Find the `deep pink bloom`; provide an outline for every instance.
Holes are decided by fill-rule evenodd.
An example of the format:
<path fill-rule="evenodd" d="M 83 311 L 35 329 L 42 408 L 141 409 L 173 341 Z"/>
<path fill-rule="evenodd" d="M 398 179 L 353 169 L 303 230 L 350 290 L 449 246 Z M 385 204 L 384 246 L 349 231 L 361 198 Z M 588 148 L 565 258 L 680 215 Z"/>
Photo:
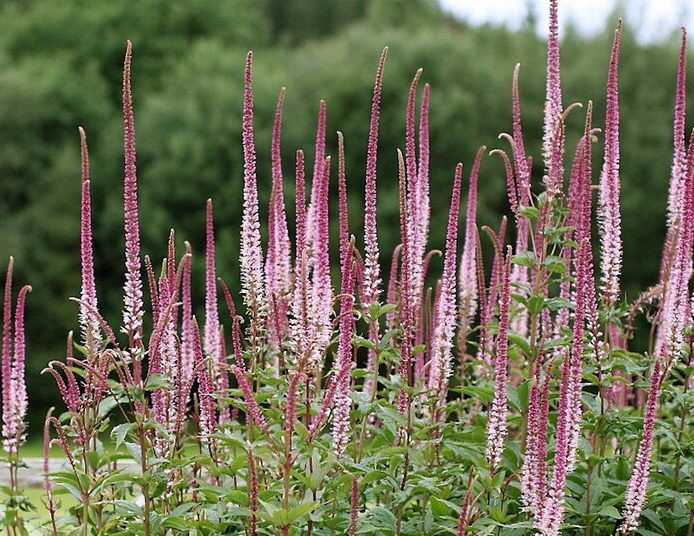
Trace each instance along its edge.
<path fill-rule="evenodd" d="M 198 328 L 193 318 L 193 346 L 195 357 L 195 365 L 197 373 L 199 403 L 200 405 L 200 421 L 199 423 L 201 435 L 204 441 L 210 444 L 212 440 L 210 436 L 215 433 L 217 424 L 214 406 L 214 399 L 213 397 L 214 389 L 212 376 L 209 369 L 210 365 L 206 363 L 203 364 L 203 355 Z"/>
<path fill-rule="evenodd" d="M 81 154 L 81 203 L 80 246 L 81 268 L 81 290 L 80 299 L 84 304 L 80 304 L 79 317 L 83 343 L 91 355 L 97 354 L 99 348 L 101 337 L 98 321 L 88 310 L 86 304 L 90 305 L 93 309 L 97 309 L 97 298 L 94 271 L 94 264 L 92 238 L 91 203 L 90 190 L 89 160 L 86 136 L 83 128 L 79 127 Z"/>
<path fill-rule="evenodd" d="M 195 360 L 193 342 L 193 325 L 192 320 L 193 312 L 192 307 L 191 284 L 192 250 L 190 244 L 185 242 L 186 256 L 184 260 L 182 275 L 182 310 L 181 333 L 181 363 L 182 373 L 185 378 L 191 378 L 193 374 L 193 369 Z"/>
<path fill-rule="evenodd" d="M 243 372 L 246 370 L 241 343 L 240 317 L 237 313 L 233 299 L 226 283 L 221 277 L 218 280 L 222 288 L 230 318 L 232 322 L 232 349 L 234 353 L 235 362 Z"/>
<path fill-rule="evenodd" d="M 134 363 L 135 381 L 139 382 L 141 369 L 139 351 L 142 345 L 143 292 L 142 287 L 140 249 L 140 236 L 138 208 L 135 132 L 130 76 L 131 68 L 132 44 L 128 40 L 124 61 L 122 98 L 123 102 L 124 144 L 124 213 L 125 247 L 125 264 L 126 270 L 124 290 L 123 331 L 128 335 L 131 348 L 131 357 Z"/>
<path fill-rule="evenodd" d="M 352 477 L 350 500 L 350 519 L 347 536 L 356 536 L 358 529 L 359 503 L 360 496 L 359 483 L 357 477 Z"/>
<path fill-rule="evenodd" d="M 327 106 L 325 100 L 320 100 L 316 129 L 314 156 L 314 163 L 311 188 L 311 195 L 306 220 L 306 238 L 308 243 L 312 243 L 315 234 L 317 202 L 321 183 L 326 156 L 326 139 L 327 117 Z"/>
<path fill-rule="evenodd" d="M 619 297 L 619 278 L 621 270 L 622 256 L 621 221 L 619 202 L 620 183 L 619 176 L 619 108 L 618 75 L 619 58 L 621 38 L 621 21 L 615 32 L 609 68 L 607 86 L 605 130 L 604 157 L 598 200 L 598 218 L 601 230 L 601 278 L 603 299 L 608 306 L 613 304 Z"/>
<path fill-rule="evenodd" d="M 241 230 L 241 253 L 240 258 L 241 288 L 246 306 L 252 311 L 251 328 L 258 334 L 262 328 L 267 310 L 267 301 L 265 295 L 264 275 L 260 228 L 256 171 L 256 154 L 254 142 L 253 123 L 252 62 L 253 55 L 251 51 L 247 55 L 245 68 L 242 130 L 244 165 L 244 178 L 243 211 Z"/>
<path fill-rule="evenodd" d="M 230 367 L 243 394 L 244 400 L 248 409 L 248 415 L 254 424 L 255 424 L 261 428 L 267 428 L 267 422 L 264 417 L 261 410 L 256 401 L 250 384 L 244 372 L 237 365 L 233 364 Z"/>
<path fill-rule="evenodd" d="M 2 357 L 2 396 L 3 416 L 4 426 L 10 426 L 12 421 L 13 394 L 12 389 L 12 359 L 13 351 L 12 346 L 13 342 L 12 337 L 12 285 L 14 258 L 10 257 L 6 274 L 4 288 L 3 311 Z"/>
<path fill-rule="evenodd" d="M 205 317 L 203 347 L 203 352 L 205 357 L 215 357 L 219 356 L 220 338 L 219 334 L 220 326 L 218 312 L 217 285 L 216 277 L 215 244 L 213 209 L 212 200 L 208 199 L 206 203 L 206 227 L 205 272 Z"/>
<path fill-rule="evenodd" d="M 381 282 L 380 277 L 379 251 L 377 233 L 377 163 L 379 118 L 383 70 L 388 50 L 386 46 L 382 52 L 377 71 L 373 92 L 366 161 L 364 220 L 364 274 L 363 291 L 361 295 L 362 305 L 369 305 L 379 300 Z"/>
<path fill-rule="evenodd" d="M 509 246 L 502 266 L 501 279 L 501 289 L 499 295 L 499 326 L 496 341 L 496 350 L 494 362 L 495 391 L 491 407 L 488 414 L 487 435 L 486 455 L 492 472 L 498 466 L 503 452 L 504 442 L 507 432 L 507 416 L 508 412 L 507 397 L 508 371 L 508 340 L 510 293 L 510 272 L 511 250 Z"/>
<path fill-rule="evenodd" d="M 256 536 L 257 532 L 257 520 L 256 513 L 258 510 L 258 504 L 259 496 L 258 481 L 254 456 L 252 451 L 252 447 L 249 442 L 247 449 L 247 457 L 248 463 L 247 482 L 249 502 L 249 507 L 251 511 L 251 515 L 249 521 L 249 536 Z"/>

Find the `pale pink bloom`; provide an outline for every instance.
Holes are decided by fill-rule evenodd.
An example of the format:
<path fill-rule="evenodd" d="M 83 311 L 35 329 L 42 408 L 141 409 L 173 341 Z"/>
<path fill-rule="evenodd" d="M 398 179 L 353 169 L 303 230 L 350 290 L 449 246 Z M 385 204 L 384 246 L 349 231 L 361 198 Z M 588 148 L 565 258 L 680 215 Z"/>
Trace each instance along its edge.
<path fill-rule="evenodd" d="M 661 284 L 667 272 L 667 268 L 673 257 L 677 230 L 682 215 L 684 183 L 687 171 L 687 157 L 685 145 L 686 97 L 687 55 L 687 36 L 686 31 L 683 27 L 676 81 L 673 132 L 673 161 L 669 189 L 667 209 L 667 232 L 661 264 L 660 272 Z"/>
<path fill-rule="evenodd" d="M 206 203 L 206 223 L 205 276 L 205 318 L 203 342 L 203 353 L 206 358 L 213 357 L 216 359 L 219 354 L 220 340 L 219 332 L 220 326 L 218 313 L 217 284 L 216 278 L 215 243 L 213 209 L 212 200 L 208 199 Z"/>
<path fill-rule="evenodd" d="M 432 390 L 437 409 L 433 419 L 439 420 L 440 405 L 444 402 L 452 367 L 452 346 L 456 320 L 456 272 L 458 223 L 462 176 L 462 166 L 460 162 L 456 167 L 451 197 L 451 202 L 447 227 L 443 274 L 441 281 L 439 297 L 436 301 L 433 339 L 432 344 L 431 357 L 428 363 L 429 367 L 428 388 Z"/>
<path fill-rule="evenodd" d="M 386 46 L 382 52 L 377 71 L 373 92 L 366 162 L 364 221 L 364 274 L 361 297 L 363 305 L 369 305 L 379 300 L 381 280 L 380 275 L 379 253 L 377 233 L 377 163 L 379 118 L 383 70 L 388 50 Z"/>
<path fill-rule="evenodd" d="M 256 169 L 256 154 L 254 142 L 253 123 L 252 62 L 252 52 L 248 52 L 245 69 L 242 130 L 244 165 L 243 212 L 241 230 L 241 249 L 240 260 L 241 288 L 246 306 L 252 313 L 250 329 L 257 334 L 261 331 L 267 311 L 267 302 L 265 294 L 264 274 L 259 215 Z"/>
<path fill-rule="evenodd" d="M 330 275 L 329 242 L 329 194 L 330 156 L 323 165 L 319 168 L 322 173 L 318 181 L 318 186 L 313 204 L 315 212 L 314 232 L 312 246 L 312 259 L 311 303 L 310 316 L 312 349 L 311 356 L 311 362 L 314 367 L 322 366 L 323 355 L 330 342 L 332 330 L 332 310 L 333 291 Z"/>
<path fill-rule="evenodd" d="M 182 310 L 181 333 L 181 365 L 182 373 L 185 378 L 192 378 L 195 359 L 194 355 L 193 338 L 193 325 L 192 320 L 193 312 L 192 307 L 191 284 L 192 250 L 190 244 L 186 241 L 186 257 L 184 261 L 182 275 Z"/>
<path fill-rule="evenodd" d="M 558 0 L 550 0 L 549 15 L 549 32 L 547 46 L 547 62 L 546 95 L 544 110 L 543 156 L 547 173 L 545 180 L 550 195 L 557 193 L 561 186 L 561 179 L 563 175 L 562 163 L 563 147 L 563 131 L 561 126 L 563 110 L 560 73 L 560 61 L 558 15 Z"/>
<path fill-rule="evenodd" d="M 600 180 L 600 186 L 598 200 L 598 220 L 600 224 L 601 252 L 601 278 L 603 299 L 608 306 L 612 305 L 619 297 L 619 279 L 622 261 L 621 218 L 619 203 L 620 182 L 619 175 L 619 108 L 618 71 L 621 36 L 621 21 L 615 32 L 609 68 L 607 86 L 605 130 L 604 159 Z"/>
<path fill-rule="evenodd" d="M 352 256 L 352 245 L 349 238 L 347 196 L 345 170 L 344 143 L 342 133 L 338 132 L 338 183 L 341 286 L 338 350 L 336 366 L 336 376 L 342 378 L 336 388 L 335 403 L 335 408 L 332 419 L 333 450 L 338 458 L 342 455 L 349 440 L 350 430 L 349 410 L 351 405 L 350 390 L 350 375 L 346 371 L 351 370 L 353 361 L 351 340 L 353 335 L 353 327 L 352 310 L 354 303 L 353 295 L 355 278 Z"/>
<path fill-rule="evenodd" d="M 273 125 L 271 151 L 272 171 L 272 187 L 268 213 L 268 245 L 265 264 L 265 273 L 268 295 L 272 301 L 268 325 L 269 333 L 269 340 L 275 350 L 279 350 L 281 342 L 286 334 L 288 299 L 291 287 L 291 270 L 290 255 L 291 245 L 289 237 L 285 207 L 281 158 L 281 128 L 285 88 L 281 88 L 279 96 Z"/>
<path fill-rule="evenodd" d="M 140 236 L 138 208 L 135 132 L 130 76 L 131 66 L 132 44 L 128 40 L 124 62 L 122 98 L 123 102 L 124 146 L 124 214 L 125 246 L 125 264 L 126 270 L 124 290 L 123 331 L 128 335 L 130 344 L 130 358 L 134 361 L 135 381 L 139 382 L 141 368 L 139 350 L 142 346 L 143 293 L 142 288 L 140 249 Z"/>
<path fill-rule="evenodd" d="M 511 251 L 509 247 L 502 266 L 501 279 L 501 288 L 499 296 L 499 326 L 496 341 L 496 350 L 494 362 L 495 391 L 491 407 L 488 414 L 487 433 L 486 456 L 492 472 L 499 465 L 503 451 L 505 438 L 507 433 L 507 420 L 508 408 L 507 399 L 508 375 L 508 340 L 510 293 L 510 269 Z"/>
<path fill-rule="evenodd" d="M 639 521 L 645 501 L 649 478 L 650 466 L 650 460 L 654 428 L 657 415 L 657 404 L 664 375 L 661 370 L 660 358 L 657 358 L 651 376 L 645 410 L 642 437 L 639 444 L 634 468 L 628 484 L 625 496 L 625 503 L 622 513 L 623 521 L 618 530 L 624 534 L 633 534 L 639 526 Z"/>

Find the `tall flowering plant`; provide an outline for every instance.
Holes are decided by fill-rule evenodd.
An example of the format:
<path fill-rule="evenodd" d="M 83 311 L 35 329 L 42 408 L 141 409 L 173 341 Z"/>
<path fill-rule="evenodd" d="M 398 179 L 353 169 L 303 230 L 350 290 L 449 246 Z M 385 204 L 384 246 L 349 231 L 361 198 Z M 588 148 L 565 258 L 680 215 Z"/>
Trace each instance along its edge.
<path fill-rule="evenodd" d="M 488 179 L 505 182 L 510 212 L 495 229 L 477 223 L 478 180 L 487 148 L 481 147 L 464 175 L 462 162 L 453 171 L 444 244 L 431 243 L 430 146 L 437 142 L 429 122 L 432 90 L 420 68 L 406 91 L 402 148 L 383 148 L 378 140 L 382 90 L 388 83 L 385 48 L 377 64 L 366 147 L 362 237 L 349 213 L 357 181 L 345 155 L 359 146 L 328 128 L 327 102 L 319 101 L 312 174 L 307 178 L 304 150 L 296 149 L 291 182 L 281 148 L 285 89 L 281 87 L 272 126 L 270 196 L 266 213 L 261 210 L 255 129 L 252 53 L 246 57 L 241 106 L 243 207 L 238 280 L 219 273 L 212 199 L 200 214 L 206 238 L 199 250 L 171 230 L 163 260 L 141 255 L 131 43 L 126 46 L 123 80 L 124 163 L 123 184 L 125 279 L 121 330 L 114 330 L 100 312 L 94 268 L 90 173 L 86 133 L 80 128 L 81 180 L 79 336 L 68 335 L 65 358 L 49 362 L 44 372 L 53 378 L 65 406 L 46 418 L 44 462 L 47 521 L 22 514 L 30 507 L 20 491 L 20 448 L 26 433 L 25 340 L 24 311 L 28 285 L 12 298 L 13 260 L 8 265 L 3 304 L 2 367 L 3 438 L 11 481 L 3 524 L 12 535 L 35 529 L 48 534 L 293 534 L 471 535 L 476 534 L 693 534 L 692 483 L 691 279 L 694 242 L 694 149 L 685 143 L 686 38 L 683 32 L 675 95 L 674 152 L 666 234 L 658 284 L 629 303 L 620 287 L 621 266 L 619 61 L 622 23 L 617 27 L 606 75 L 606 109 L 603 129 L 591 101 L 584 104 L 583 128 L 570 148 L 566 117 L 582 106 L 562 102 L 558 1 L 550 0 L 545 107 L 541 154 L 536 167 L 524 143 L 531 133 L 523 129 L 520 66 L 510 73 L 510 130 L 490 152 L 500 156 Z M 380 250 L 378 218 L 379 151 L 397 153 L 400 219 L 400 243 L 391 253 Z M 654 336 L 646 351 L 636 354 L 632 334 L 642 312 Z M 57 472 L 48 457 L 53 442 L 60 447 L 65 461 Z M 336 201 L 337 236 L 329 232 L 333 197 Z M 602 138 L 602 166 L 598 175 L 592 168 Z M 195 263 L 205 267 L 202 281 L 195 279 Z M 284 201 L 293 181 L 294 208 Z M 193 303 L 199 286 L 205 302 Z M 653 459 L 662 474 L 653 479 Z M 337 154 L 328 154 L 334 136 Z"/>

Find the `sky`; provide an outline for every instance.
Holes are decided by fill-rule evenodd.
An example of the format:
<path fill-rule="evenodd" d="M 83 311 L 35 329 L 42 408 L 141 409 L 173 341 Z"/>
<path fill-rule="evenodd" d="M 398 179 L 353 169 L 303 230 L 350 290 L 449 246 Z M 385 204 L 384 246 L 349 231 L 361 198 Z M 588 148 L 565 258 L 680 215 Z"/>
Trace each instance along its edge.
<path fill-rule="evenodd" d="M 667 38 L 673 31 L 683 25 L 694 31 L 694 3 L 690 0 L 559 0 L 560 25 L 570 21 L 583 33 L 589 34 L 601 31 L 608 17 L 617 5 L 621 6 L 625 14 L 625 24 L 630 26 L 636 33 L 640 41 L 647 42 Z M 516 29 L 525 19 L 529 5 L 538 16 L 538 30 L 546 34 L 548 0 L 439 0 L 445 10 L 462 19 L 478 24 L 490 22 L 503 24 Z"/>

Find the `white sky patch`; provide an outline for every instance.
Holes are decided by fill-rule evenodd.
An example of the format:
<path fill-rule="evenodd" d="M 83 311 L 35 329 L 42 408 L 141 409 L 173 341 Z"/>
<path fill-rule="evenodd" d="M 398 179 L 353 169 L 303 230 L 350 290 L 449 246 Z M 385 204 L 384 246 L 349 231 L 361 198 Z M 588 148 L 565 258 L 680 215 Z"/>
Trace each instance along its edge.
<path fill-rule="evenodd" d="M 569 22 L 575 26 L 584 34 L 592 34 L 602 31 L 609 22 L 609 15 L 619 6 L 621 12 L 625 14 L 625 24 L 637 33 L 639 40 L 646 42 L 667 38 L 683 24 L 694 32 L 694 3 L 689 0 L 559 0 L 560 25 L 564 26 Z M 526 19 L 528 9 L 532 9 L 538 20 L 538 30 L 542 35 L 546 34 L 548 11 L 548 0 L 439 0 L 444 9 L 457 17 L 475 24 L 491 23 L 500 24 L 513 29 L 519 28 Z"/>

